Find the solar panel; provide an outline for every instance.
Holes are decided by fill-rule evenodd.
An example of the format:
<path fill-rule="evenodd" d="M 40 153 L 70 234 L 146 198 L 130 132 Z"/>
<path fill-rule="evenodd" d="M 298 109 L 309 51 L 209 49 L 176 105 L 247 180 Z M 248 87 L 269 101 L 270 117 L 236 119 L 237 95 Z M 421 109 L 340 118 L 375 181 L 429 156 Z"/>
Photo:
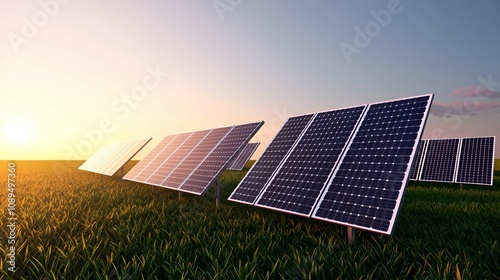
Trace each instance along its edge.
<path fill-rule="evenodd" d="M 198 194 L 203 194 L 217 177 L 225 170 L 227 165 L 244 147 L 262 125 L 261 123 L 253 123 L 245 125 L 235 126 L 219 144 L 213 150 L 205 159 L 190 175 L 181 186 L 180 190 L 187 192 Z"/>
<path fill-rule="evenodd" d="M 243 148 L 263 124 L 263 122 L 247 124 L 179 134 L 167 136 L 126 175 L 124 179 L 198 194 L 203 194 L 209 186 L 224 169 L 230 160 L 234 158 Z"/>
<path fill-rule="evenodd" d="M 412 170 L 410 176 L 410 180 L 416 180 L 419 178 L 420 170 L 422 163 L 423 154 L 425 150 L 427 142 L 426 140 L 421 140 L 417 148 L 417 150 L 415 156 L 415 160 L 413 161 L 413 165 Z"/>
<path fill-rule="evenodd" d="M 450 182 L 451 183 L 455 182 L 455 173 L 458 156 L 460 141 L 457 137 L 453 139 L 429 139 L 427 146 L 419 180 L 422 181 Z"/>
<path fill-rule="evenodd" d="M 140 181 L 140 179 L 135 179 L 140 176 L 153 160 L 155 160 L 157 156 L 162 150 L 166 148 L 169 144 L 177 135 L 171 135 L 166 137 L 156 146 L 141 160 L 124 176 L 124 179 L 135 181 Z M 142 176 L 147 178 L 148 176 Z"/>
<path fill-rule="evenodd" d="M 210 130 L 206 130 L 202 131 L 198 131 L 193 133 L 185 133 L 181 134 L 169 145 L 168 149 L 166 149 L 157 157 L 161 159 L 161 161 L 158 165 L 152 164 L 151 173 L 148 178 L 142 180 L 149 184 L 156 185 L 161 184 L 172 172 L 191 152 L 198 144 L 203 139 L 207 136 Z"/>
<path fill-rule="evenodd" d="M 79 167 L 79 169 L 111 176 L 115 174 L 147 144 L 152 138 L 144 139 L 133 141 L 124 142 L 106 145 L 100 149 L 91 157 Z"/>
<path fill-rule="evenodd" d="M 292 213 L 309 216 L 330 175 L 361 117 L 366 105 L 350 108 L 318 113 L 291 152 L 284 160 L 256 203 L 259 206 Z"/>
<path fill-rule="evenodd" d="M 494 159 L 495 137 L 476 137 L 474 138 L 463 138 L 461 142 L 460 158 L 457 173 L 456 183 L 474 184 L 493 185 Z"/>
<path fill-rule="evenodd" d="M 309 113 L 308 115 L 298 116 L 289 118 L 274 138 L 261 156 L 250 169 L 229 198 L 229 200 L 244 203 L 253 204 L 264 187 L 268 180 L 278 167 L 278 166 L 285 157 L 304 130 L 314 115 Z"/>
<path fill-rule="evenodd" d="M 177 165 L 173 171 L 166 177 L 163 180 L 160 184 L 160 186 L 174 189 L 178 189 L 183 183 L 190 175 L 195 168 L 206 158 L 219 143 L 229 132 L 233 127 L 227 127 L 211 130 L 208 135 L 200 141 L 183 161 Z"/>
<path fill-rule="evenodd" d="M 323 194 L 312 216 L 319 219 L 391 235 L 407 183 L 413 159 L 425 124 L 432 99 L 432 94 L 422 96 L 373 104 L 370 104 L 362 121 L 334 173 L 329 185 Z"/>
<path fill-rule="evenodd" d="M 260 143 L 256 142 L 258 143 L 248 143 L 243 150 L 243 151 L 239 153 L 237 157 L 228 165 L 227 170 L 232 170 L 241 171 L 254 153 L 260 144 Z"/>

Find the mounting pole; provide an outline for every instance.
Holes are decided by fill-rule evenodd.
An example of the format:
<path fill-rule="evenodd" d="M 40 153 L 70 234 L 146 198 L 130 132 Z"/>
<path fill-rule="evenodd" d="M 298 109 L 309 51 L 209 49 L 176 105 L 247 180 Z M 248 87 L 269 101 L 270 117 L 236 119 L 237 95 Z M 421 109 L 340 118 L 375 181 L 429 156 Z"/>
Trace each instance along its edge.
<path fill-rule="evenodd" d="M 220 187 L 219 178 L 217 178 L 216 183 L 216 204 L 217 208 L 221 203 L 220 196 Z"/>
<path fill-rule="evenodd" d="M 463 185 L 464 184 L 460 183 L 460 190 L 463 191 Z"/>
<path fill-rule="evenodd" d="M 356 229 L 352 227 L 347 227 L 348 242 L 350 246 L 351 245 L 354 244 L 354 243 L 356 239 Z"/>
<path fill-rule="evenodd" d="M 123 184 L 124 178 L 123 180 L 124 176 L 124 166 L 122 166 L 120 170 L 121 170 L 121 181 L 120 186 L 124 185 Z"/>
<path fill-rule="evenodd" d="M 182 193 L 180 190 L 178 193 L 178 199 L 181 200 L 182 198 Z"/>

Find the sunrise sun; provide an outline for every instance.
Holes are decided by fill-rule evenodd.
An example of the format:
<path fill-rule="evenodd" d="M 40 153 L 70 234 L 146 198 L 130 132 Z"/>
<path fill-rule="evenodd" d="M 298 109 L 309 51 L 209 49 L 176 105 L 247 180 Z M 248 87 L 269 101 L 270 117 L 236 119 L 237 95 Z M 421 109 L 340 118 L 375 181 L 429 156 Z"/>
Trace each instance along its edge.
<path fill-rule="evenodd" d="M 30 122 L 26 120 L 17 119 L 15 120 L 11 120 L 6 123 L 4 129 L 4 135 L 7 140 L 13 144 L 25 144 L 30 142 L 33 138 L 35 134 L 35 128 Z"/>

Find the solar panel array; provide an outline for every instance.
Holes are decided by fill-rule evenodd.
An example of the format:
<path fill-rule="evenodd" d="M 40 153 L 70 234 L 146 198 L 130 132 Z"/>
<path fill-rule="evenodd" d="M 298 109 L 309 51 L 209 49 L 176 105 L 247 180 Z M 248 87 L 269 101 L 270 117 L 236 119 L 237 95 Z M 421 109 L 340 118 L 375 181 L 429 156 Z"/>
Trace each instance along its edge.
<path fill-rule="evenodd" d="M 166 136 L 159 144 L 125 175 L 124 179 L 137 182 L 168 188 L 200 195 L 204 193 L 213 182 L 225 169 L 229 162 L 233 160 L 260 128 L 264 122 L 246 124 Z"/>
<path fill-rule="evenodd" d="M 115 174 L 147 144 L 152 138 L 144 139 L 133 141 L 124 142 L 106 145 L 101 148 L 78 168 L 78 169 L 112 176 Z"/>
<path fill-rule="evenodd" d="M 378 103 L 290 118 L 231 195 L 229 200 L 258 206 L 346 225 L 377 232 L 388 234 L 392 232 L 407 182 L 415 152 L 426 120 L 433 94 Z"/>
<path fill-rule="evenodd" d="M 417 158 L 420 158 L 420 169 L 416 166 L 412 171 L 412 180 L 474 184 L 485 185 L 493 185 L 495 137 L 474 137 L 471 138 L 433 139 L 423 140 L 426 144 L 423 148 L 418 150 Z"/>
<path fill-rule="evenodd" d="M 255 143 L 248 143 L 245 147 L 242 152 L 240 152 L 236 158 L 231 162 L 229 164 L 227 168 L 227 170 L 232 170 L 241 171 L 254 153 L 260 144 L 261 143 L 257 142 Z"/>

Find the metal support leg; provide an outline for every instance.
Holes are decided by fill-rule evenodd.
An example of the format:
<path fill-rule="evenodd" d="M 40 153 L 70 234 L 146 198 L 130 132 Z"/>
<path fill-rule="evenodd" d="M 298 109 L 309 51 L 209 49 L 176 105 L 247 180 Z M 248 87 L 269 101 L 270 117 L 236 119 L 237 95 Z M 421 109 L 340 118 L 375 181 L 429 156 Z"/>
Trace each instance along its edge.
<path fill-rule="evenodd" d="M 124 174 L 124 167 L 121 167 L 121 181 L 120 186 L 123 186 L 123 184 L 124 178 L 123 180 Z"/>
<path fill-rule="evenodd" d="M 220 204 L 221 203 L 220 198 L 220 186 L 219 179 L 217 179 L 216 182 L 216 206 L 218 207 Z"/>
<path fill-rule="evenodd" d="M 182 193 L 180 190 L 178 193 L 178 199 L 181 200 L 182 198 Z"/>
<path fill-rule="evenodd" d="M 460 187 L 461 192 L 463 189 L 463 184 L 461 182 Z"/>
<path fill-rule="evenodd" d="M 355 244 L 354 243 L 356 239 L 356 229 L 352 227 L 348 227 L 347 230 L 348 237 L 348 241 L 349 245 Z"/>

